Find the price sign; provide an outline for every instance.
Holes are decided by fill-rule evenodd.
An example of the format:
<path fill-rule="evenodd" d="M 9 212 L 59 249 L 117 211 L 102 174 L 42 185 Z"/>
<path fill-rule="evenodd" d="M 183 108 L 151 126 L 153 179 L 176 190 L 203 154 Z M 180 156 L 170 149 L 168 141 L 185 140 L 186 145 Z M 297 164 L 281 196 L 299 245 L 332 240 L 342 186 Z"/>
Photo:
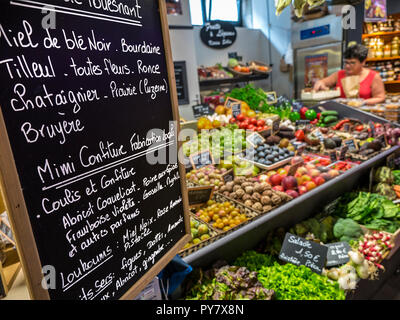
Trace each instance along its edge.
<path fill-rule="evenodd" d="M 284 240 L 279 256 L 279 259 L 286 262 L 291 263 L 297 266 L 303 265 L 311 269 L 314 273 L 322 274 L 323 269 L 325 265 L 327 259 L 328 247 L 324 246 L 289 233 L 287 233 Z"/>
<path fill-rule="evenodd" d="M 381 142 L 381 143 L 384 149 L 385 148 L 388 146 L 387 139 L 385 134 L 380 134 L 382 135 L 379 135 L 376 139 Z"/>
<path fill-rule="evenodd" d="M 206 166 L 214 164 L 214 159 L 210 150 L 207 150 L 191 155 L 189 158 L 193 168 L 194 170 L 200 169 Z"/>
<path fill-rule="evenodd" d="M 311 121 L 309 120 L 296 120 L 296 126 L 300 126 L 303 125 L 305 126 L 310 125 Z"/>
<path fill-rule="evenodd" d="M 338 160 L 343 161 L 344 161 L 346 157 L 346 153 L 348 152 L 349 148 L 348 146 L 345 146 L 341 148 L 340 151 L 337 152 L 337 156 Z"/>
<path fill-rule="evenodd" d="M 272 130 L 271 134 L 274 135 L 276 135 L 280 130 L 280 126 L 281 120 L 279 119 L 277 119 L 273 121 L 272 126 Z"/>
<path fill-rule="evenodd" d="M 241 104 L 242 102 L 239 100 L 229 97 L 228 97 L 225 102 L 225 106 L 226 108 L 231 109 L 233 105 L 239 103 Z"/>
<path fill-rule="evenodd" d="M 371 121 L 370 120 L 369 125 L 370 130 L 369 135 L 370 137 L 374 137 L 375 135 L 375 126 L 373 122 Z"/>
<path fill-rule="evenodd" d="M 202 187 L 188 188 L 189 202 L 189 206 L 192 207 L 196 207 L 201 206 L 205 204 L 212 198 L 214 191 L 214 187 L 210 186 L 204 186 L 206 187 Z"/>
<path fill-rule="evenodd" d="M 346 242 L 340 242 L 338 243 L 334 243 L 325 245 L 328 247 L 327 262 L 326 266 L 329 267 L 342 265 L 347 263 L 349 260 L 348 252 L 352 251 L 350 245 Z"/>
<path fill-rule="evenodd" d="M 237 102 L 239 103 L 235 103 L 231 105 L 232 112 L 232 116 L 236 118 L 238 116 L 242 113 L 242 106 L 241 102 Z"/>
<path fill-rule="evenodd" d="M 234 175 L 233 170 L 229 170 L 229 171 L 222 175 L 223 181 L 224 179 L 225 184 L 234 180 Z"/>
<path fill-rule="evenodd" d="M 320 130 L 317 130 L 316 129 L 315 134 L 320 141 L 323 146 L 324 141 L 324 138 Z"/>
<path fill-rule="evenodd" d="M 354 150 L 358 150 L 359 149 L 357 144 L 355 140 L 353 139 L 346 139 L 348 140 L 344 140 L 343 143 L 348 147 L 350 151 Z"/>
<path fill-rule="evenodd" d="M 332 163 L 336 162 L 337 160 L 337 154 L 336 150 L 333 150 L 329 152 L 329 156 Z"/>
<path fill-rule="evenodd" d="M 198 119 L 204 116 L 212 115 L 213 113 L 213 111 L 208 104 L 201 104 L 193 106 L 192 105 L 193 113 L 195 118 Z"/>
<path fill-rule="evenodd" d="M 267 92 L 266 94 L 267 100 L 266 98 L 267 102 L 267 103 L 272 104 L 278 103 L 277 102 L 277 96 L 276 92 Z"/>
<path fill-rule="evenodd" d="M 259 133 L 255 132 L 253 133 L 247 137 L 247 141 L 252 147 L 256 148 L 257 146 L 262 144 L 265 143 L 265 139 Z"/>

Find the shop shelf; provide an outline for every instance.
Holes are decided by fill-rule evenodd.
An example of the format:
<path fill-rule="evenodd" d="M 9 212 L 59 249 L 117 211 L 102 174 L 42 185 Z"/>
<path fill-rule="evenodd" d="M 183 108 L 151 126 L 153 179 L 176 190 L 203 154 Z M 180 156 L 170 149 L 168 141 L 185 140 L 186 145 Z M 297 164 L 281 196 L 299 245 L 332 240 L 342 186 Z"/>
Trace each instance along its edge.
<path fill-rule="evenodd" d="M 389 36 L 393 36 L 400 35 L 400 31 L 396 31 L 392 32 L 381 32 L 369 34 L 364 34 L 362 35 L 362 39 L 370 38 L 372 37 Z"/>
<path fill-rule="evenodd" d="M 202 89 L 206 88 L 204 87 L 208 87 L 219 86 L 225 84 L 246 83 L 254 81 L 265 80 L 269 79 L 270 71 L 269 73 L 263 74 L 254 74 L 246 76 L 239 76 L 231 78 L 226 79 L 206 80 L 199 81 L 200 87 Z"/>
<path fill-rule="evenodd" d="M 365 61 L 369 62 L 373 62 L 386 61 L 396 60 L 400 60 L 400 56 L 396 56 L 392 57 L 378 58 L 370 58 Z"/>

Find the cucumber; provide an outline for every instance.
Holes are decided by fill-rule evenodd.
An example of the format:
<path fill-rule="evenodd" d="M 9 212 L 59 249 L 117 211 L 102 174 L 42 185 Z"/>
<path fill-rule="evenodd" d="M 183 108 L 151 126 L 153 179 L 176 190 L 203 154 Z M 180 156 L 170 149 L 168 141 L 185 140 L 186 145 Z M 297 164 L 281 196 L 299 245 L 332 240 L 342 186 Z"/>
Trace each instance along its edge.
<path fill-rule="evenodd" d="M 321 113 L 321 115 L 322 117 L 335 116 L 337 117 L 339 115 L 337 111 L 325 111 Z"/>
<path fill-rule="evenodd" d="M 323 122 L 326 124 L 329 124 L 335 122 L 339 121 L 338 120 L 338 117 L 336 116 L 327 116 L 326 119 L 325 117 Z"/>

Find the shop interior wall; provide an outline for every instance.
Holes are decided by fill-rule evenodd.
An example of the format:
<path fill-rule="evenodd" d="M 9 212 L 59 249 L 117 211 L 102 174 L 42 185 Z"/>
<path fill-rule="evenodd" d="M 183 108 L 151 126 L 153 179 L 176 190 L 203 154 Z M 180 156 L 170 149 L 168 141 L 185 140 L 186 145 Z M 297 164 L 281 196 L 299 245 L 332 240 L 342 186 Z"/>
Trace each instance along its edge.
<path fill-rule="evenodd" d="M 290 98 L 294 97 L 294 86 L 289 73 L 282 73 L 280 70 L 280 63 L 281 59 L 287 52 L 290 47 L 291 41 L 291 9 L 289 8 L 285 9 L 280 16 L 276 16 L 275 11 L 274 2 L 266 0 L 246 0 L 246 11 L 251 11 L 251 19 L 246 19 L 247 27 L 260 30 L 263 34 L 266 40 L 266 48 L 269 58 L 269 62 L 273 65 L 271 81 L 272 90 L 277 92 L 280 95 L 285 95 Z"/>

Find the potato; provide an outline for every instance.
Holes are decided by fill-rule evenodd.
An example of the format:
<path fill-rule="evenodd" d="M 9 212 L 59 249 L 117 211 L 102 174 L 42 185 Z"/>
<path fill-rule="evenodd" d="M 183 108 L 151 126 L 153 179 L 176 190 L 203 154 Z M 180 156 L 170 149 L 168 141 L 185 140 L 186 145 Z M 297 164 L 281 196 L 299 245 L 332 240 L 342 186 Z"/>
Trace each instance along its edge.
<path fill-rule="evenodd" d="M 226 185 L 227 191 L 232 192 L 233 192 L 234 183 L 232 182 L 228 182 Z"/>
<path fill-rule="evenodd" d="M 220 190 L 220 192 L 222 192 L 223 194 L 223 192 L 227 191 L 227 190 L 226 186 L 222 186 Z"/>
<path fill-rule="evenodd" d="M 257 211 L 262 211 L 263 207 L 261 203 L 260 202 L 256 202 L 252 207 L 252 209 L 256 210 Z"/>
<path fill-rule="evenodd" d="M 272 204 L 271 203 L 271 198 L 268 196 L 262 196 L 261 198 L 261 202 L 264 206 Z"/>
<path fill-rule="evenodd" d="M 229 191 L 225 191 L 224 190 L 223 195 L 229 197 L 230 194 Z"/>
<path fill-rule="evenodd" d="M 237 194 L 234 192 L 233 192 L 229 194 L 229 197 L 233 199 L 237 199 Z"/>
<path fill-rule="evenodd" d="M 242 189 L 240 189 L 236 191 L 237 198 L 242 199 L 242 198 L 245 194 L 245 191 Z"/>
<path fill-rule="evenodd" d="M 271 199 L 273 204 L 276 205 L 278 205 L 282 202 L 281 197 L 277 195 L 273 195 Z"/>
<path fill-rule="evenodd" d="M 272 206 L 268 205 L 264 205 L 263 208 L 262 212 L 263 211 L 264 212 L 268 212 L 272 210 Z"/>
<path fill-rule="evenodd" d="M 261 194 L 257 192 L 254 192 L 252 195 L 252 200 L 257 201 L 255 202 L 260 202 L 261 198 Z"/>
<path fill-rule="evenodd" d="M 253 187 L 253 184 L 250 182 L 243 182 L 241 185 L 241 186 L 244 190 L 246 187 Z"/>
<path fill-rule="evenodd" d="M 254 203 L 252 200 L 248 200 L 244 202 L 244 205 L 250 207 L 252 207 Z"/>
<path fill-rule="evenodd" d="M 248 187 L 245 187 L 245 192 L 248 194 L 252 195 L 254 191 L 254 188 L 250 186 L 246 186 Z"/>
<path fill-rule="evenodd" d="M 237 176 L 239 177 L 235 177 L 233 183 L 235 184 L 239 184 L 239 185 L 243 183 L 244 181 L 245 183 L 245 177 Z"/>
<path fill-rule="evenodd" d="M 259 183 L 255 183 L 254 186 L 255 193 L 256 192 L 261 194 L 264 190 L 263 186 Z"/>
<path fill-rule="evenodd" d="M 233 190 L 233 192 L 235 192 L 239 190 L 240 188 L 241 190 L 241 186 L 239 185 L 234 185 Z"/>
<path fill-rule="evenodd" d="M 262 188 L 263 188 L 262 192 L 259 193 L 261 193 L 265 191 L 270 190 L 272 189 L 271 185 L 265 182 L 261 183 Z"/>
<path fill-rule="evenodd" d="M 264 191 L 262 194 L 262 196 L 264 196 L 271 197 L 273 194 L 274 193 L 270 190 L 266 190 L 268 191 Z"/>
<path fill-rule="evenodd" d="M 242 198 L 243 201 L 251 200 L 252 198 L 252 196 L 248 194 L 245 193 Z"/>

